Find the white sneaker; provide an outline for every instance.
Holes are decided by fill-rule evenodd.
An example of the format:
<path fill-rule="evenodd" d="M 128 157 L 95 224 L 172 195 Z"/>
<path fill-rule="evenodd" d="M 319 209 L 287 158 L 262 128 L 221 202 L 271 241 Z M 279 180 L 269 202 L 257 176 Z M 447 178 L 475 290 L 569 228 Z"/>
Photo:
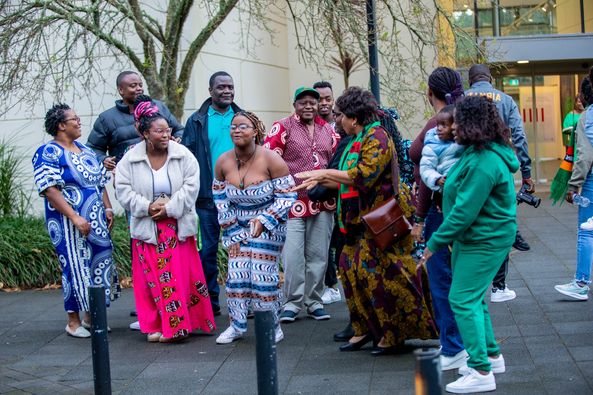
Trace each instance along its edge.
<path fill-rule="evenodd" d="M 585 222 L 580 225 L 580 229 L 584 230 L 591 231 L 593 230 L 593 217 L 591 217 Z"/>
<path fill-rule="evenodd" d="M 136 321 L 132 323 L 129 326 L 129 327 L 131 330 L 135 330 L 140 331 L 140 326 L 139 321 Z"/>
<path fill-rule="evenodd" d="M 572 280 L 570 283 L 566 284 L 559 285 L 555 285 L 555 289 L 562 294 L 579 300 L 588 300 L 588 296 L 589 288 L 587 285 L 580 285 L 576 280 Z"/>
<path fill-rule="evenodd" d="M 231 326 L 229 326 L 225 331 L 220 334 L 216 340 L 217 345 L 218 344 L 228 344 L 242 337 L 243 335 L 242 333 L 236 330 Z"/>
<path fill-rule="evenodd" d="M 282 330 L 280 326 L 279 324 L 275 331 L 275 342 L 277 343 L 283 340 L 284 339 L 284 335 Z"/>
<path fill-rule="evenodd" d="M 491 298 L 491 302 L 495 303 L 508 301 L 516 298 L 516 294 L 514 290 L 510 290 L 506 285 L 504 289 L 502 289 L 492 288 Z"/>
<path fill-rule="evenodd" d="M 68 335 L 69 335 L 76 338 L 87 338 L 91 337 L 91 333 L 86 329 L 82 326 L 77 327 L 76 331 L 71 329 L 70 328 L 67 324 L 65 330 Z"/>
<path fill-rule="evenodd" d="M 491 365 L 491 369 L 492 373 L 497 374 L 505 373 L 506 369 L 504 357 L 501 353 L 498 358 L 487 357 Z M 459 367 L 458 374 L 461 375 L 467 375 L 470 368 L 465 364 L 461 367 Z"/>
<path fill-rule="evenodd" d="M 327 287 L 324 292 L 321 299 L 322 299 L 322 303 L 325 305 L 341 301 L 341 295 L 339 290 L 332 287 Z"/>
<path fill-rule="evenodd" d="M 460 368 L 463 366 L 466 366 L 467 362 L 466 361 L 469 356 L 465 349 L 453 356 L 446 356 L 442 355 L 440 356 L 441 370 L 444 371 Z"/>
<path fill-rule="evenodd" d="M 496 386 L 494 374 L 490 372 L 486 375 L 481 374 L 472 368 L 468 368 L 468 373 L 455 381 L 446 385 L 446 391 L 453 393 L 471 393 L 492 391 L 496 390 Z"/>

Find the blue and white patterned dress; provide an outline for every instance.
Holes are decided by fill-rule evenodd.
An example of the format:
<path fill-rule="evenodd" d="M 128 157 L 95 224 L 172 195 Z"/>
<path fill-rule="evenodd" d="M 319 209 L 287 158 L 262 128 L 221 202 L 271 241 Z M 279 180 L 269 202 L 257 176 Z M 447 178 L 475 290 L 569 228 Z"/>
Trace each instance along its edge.
<path fill-rule="evenodd" d="M 112 244 L 108 230 L 102 198 L 103 190 L 110 177 L 91 149 L 80 143 L 75 142 L 82 152 L 77 153 L 66 150 L 53 141 L 38 148 L 32 159 L 36 187 L 41 197 L 48 187 L 58 187 L 64 198 L 78 214 L 87 220 L 92 227 L 88 236 L 84 237 L 68 218 L 60 213 L 45 199 L 46 226 L 52 242 L 56 250 L 62 270 L 62 283 L 65 311 L 70 312 L 89 311 L 88 286 L 93 285 L 103 285 L 106 290 L 106 302 L 109 303 L 117 281 L 115 271 L 112 266 Z"/>
<path fill-rule="evenodd" d="M 240 253 L 236 257 L 228 259 L 228 273 L 226 285 L 226 292 L 231 324 L 237 331 L 243 332 L 247 331 L 247 312 L 250 305 L 255 310 L 268 310 L 274 312 L 276 325 L 278 324 L 277 314 L 281 304 L 279 284 L 279 260 L 286 236 L 286 222 L 290 209 L 297 197 L 297 193 L 290 190 L 295 184 L 291 175 L 265 181 L 240 189 L 225 181 L 214 180 L 212 188 L 214 201 L 218 211 L 218 219 L 222 229 L 222 242 L 225 248 L 240 242 Z M 249 221 L 255 217 L 264 225 L 264 230 L 258 238 L 251 237 Z"/>

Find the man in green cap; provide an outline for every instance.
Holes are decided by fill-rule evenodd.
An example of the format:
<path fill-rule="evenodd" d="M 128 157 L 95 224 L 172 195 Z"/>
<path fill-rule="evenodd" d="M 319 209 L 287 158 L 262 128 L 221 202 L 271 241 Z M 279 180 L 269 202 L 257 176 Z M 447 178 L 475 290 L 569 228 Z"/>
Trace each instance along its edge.
<path fill-rule="evenodd" d="M 326 320 L 330 318 L 323 308 L 321 297 L 324 289 L 324 278 L 326 270 L 328 250 L 333 222 L 332 212 L 335 208 L 335 201 L 317 203 L 309 200 L 306 190 L 301 190 L 289 214 L 286 239 L 282 257 L 285 277 L 283 310 L 280 316 L 280 322 L 293 322 L 301 310 L 305 308 L 310 318 L 318 320 Z M 292 176 L 300 172 L 326 168 L 330 161 L 340 138 L 331 125 L 318 116 L 319 93 L 314 89 L 307 87 L 300 87 L 295 91 L 293 104 L 295 112 L 290 116 L 274 123 L 265 140 L 264 146 L 277 152 L 287 164 Z M 295 179 L 297 186 L 301 183 L 300 179 Z"/>

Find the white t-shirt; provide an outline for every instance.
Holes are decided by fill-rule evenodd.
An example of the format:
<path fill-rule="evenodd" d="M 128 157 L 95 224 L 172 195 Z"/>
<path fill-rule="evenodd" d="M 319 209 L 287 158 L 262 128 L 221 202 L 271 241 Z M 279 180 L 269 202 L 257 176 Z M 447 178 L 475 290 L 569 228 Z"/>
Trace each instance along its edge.
<path fill-rule="evenodd" d="M 163 193 L 170 196 L 171 194 L 171 186 L 167 170 L 168 166 L 168 158 L 164 165 L 158 170 L 151 169 L 153 174 L 153 190 L 154 196 L 158 196 Z"/>

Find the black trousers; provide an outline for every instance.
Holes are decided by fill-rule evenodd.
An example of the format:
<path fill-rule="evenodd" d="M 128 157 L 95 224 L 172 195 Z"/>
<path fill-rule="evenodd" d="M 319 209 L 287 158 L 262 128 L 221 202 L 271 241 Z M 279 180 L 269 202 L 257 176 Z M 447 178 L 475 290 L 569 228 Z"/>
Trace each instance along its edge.
<path fill-rule="evenodd" d="M 494 279 L 492 283 L 493 288 L 502 289 L 506 288 L 506 278 L 508 273 L 508 269 L 509 257 L 507 254 L 507 256 L 504 260 Z"/>
<path fill-rule="evenodd" d="M 325 279 L 325 285 L 328 287 L 333 287 L 338 284 L 337 273 L 337 269 L 341 253 L 343 248 L 345 244 L 345 238 L 344 234 L 340 231 L 337 219 L 335 220 L 333 229 L 330 241 L 328 257 L 328 262 L 326 270 Z"/>

